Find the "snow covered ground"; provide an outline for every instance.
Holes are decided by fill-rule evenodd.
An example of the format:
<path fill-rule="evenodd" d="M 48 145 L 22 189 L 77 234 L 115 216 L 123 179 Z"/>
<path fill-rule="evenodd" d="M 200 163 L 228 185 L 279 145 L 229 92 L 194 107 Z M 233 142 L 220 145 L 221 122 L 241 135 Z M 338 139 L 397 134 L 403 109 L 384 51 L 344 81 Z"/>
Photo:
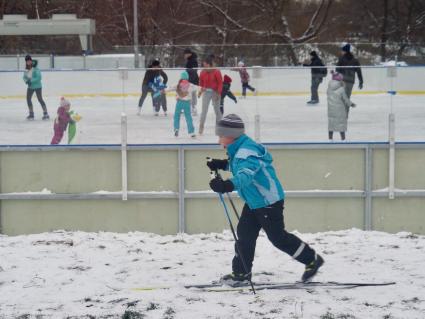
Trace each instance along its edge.
<path fill-rule="evenodd" d="M 0 236 L 0 318 L 210 318 L 401 318 L 425 318 L 425 312 L 425 237 L 406 233 L 390 234 L 379 232 L 368 232 L 353 229 L 313 234 L 297 234 L 322 254 L 326 262 L 315 279 L 322 281 L 396 282 L 395 286 L 377 287 L 364 287 L 351 289 L 313 288 L 306 290 L 263 290 L 254 295 L 248 290 L 241 292 L 205 292 L 195 289 L 184 289 L 182 285 L 209 282 L 230 271 L 231 259 L 233 255 L 233 241 L 231 233 L 165 236 L 143 233 L 116 234 L 112 233 L 57 232 L 15 237 Z M 304 267 L 273 247 L 262 232 L 257 244 L 253 281 L 278 281 L 293 282 L 299 280 Z M 136 287 L 170 287 L 166 289 L 134 291 Z"/>
<path fill-rule="evenodd" d="M 131 96 L 124 99 L 103 97 L 71 98 L 72 108 L 84 117 L 78 124 L 79 137 L 75 140 L 79 144 L 113 144 L 120 143 L 121 128 L 120 127 L 122 110 L 128 115 L 128 142 L 132 144 L 169 143 L 216 143 L 217 139 L 214 135 L 215 116 L 210 105 L 205 134 L 194 139 L 188 137 L 185 121 L 182 115 L 180 137 L 175 138 L 173 134 L 173 116 L 175 105 L 175 99 L 170 92 L 168 99 L 169 112 L 167 118 L 162 114 L 154 118 L 150 98 L 146 99 L 141 116 L 136 116 L 138 97 Z M 266 142 L 327 142 L 327 110 L 326 97 L 322 94 L 322 102 L 315 106 L 306 106 L 307 96 L 250 96 L 245 100 L 239 99 L 237 105 L 227 98 L 225 104 L 225 113 L 238 113 L 246 123 L 247 132 L 254 137 L 254 120 L 257 109 L 261 117 L 261 141 Z M 0 99 L 0 144 L 49 144 L 53 134 L 53 121 L 60 98 L 49 96 L 45 98 L 52 119 L 46 122 L 41 120 L 41 109 L 34 95 L 33 100 L 36 118 L 33 122 L 26 121 L 27 109 L 25 99 Z M 380 141 L 388 141 L 388 115 L 391 109 L 391 96 L 386 94 L 367 95 L 353 95 L 352 100 L 357 104 L 356 108 L 351 109 L 348 126 L 347 140 L 351 142 Z M 395 95 L 393 99 L 393 110 L 396 116 L 396 141 L 425 141 L 425 95 Z M 199 124 L 199 115 L 194 120 L 196 132 Z M 336 140 L 340 139 L 337 133 Z"/>

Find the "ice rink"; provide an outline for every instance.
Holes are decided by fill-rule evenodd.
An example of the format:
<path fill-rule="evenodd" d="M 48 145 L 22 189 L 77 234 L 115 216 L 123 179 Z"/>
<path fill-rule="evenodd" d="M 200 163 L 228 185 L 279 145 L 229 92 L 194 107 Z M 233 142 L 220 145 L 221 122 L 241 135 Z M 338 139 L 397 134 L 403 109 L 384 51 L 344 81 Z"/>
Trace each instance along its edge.
<path fill-rule="evenodd" d="M 103 96 L 78 98 L 68 98 L 71 102 L 71 108 L 83 117 L 78 124 L 77 144 L 119 144 L 121 139 L 121 115 L 123 111 L 127 114 L 128 128 L 128 144 L 216 143 L 217 139 L 214 135 L 215 115 L 210 105 L 204 135 L 198 135 L 199 115 L 193 118 L 197 136 L 194 140 L 188 136 L 184 116 L 181 117 L 180 137 L 176 138 L 173 133 L 173 118 L 176 101 L 173 93 L 168 93 L 168 116 L 161 114 L 155 118 L 149 95 L 145 101 L 141 116 L 137 115 L 138 96 L 132 95 L 125 98 Z M 321 94 L 321 103 L 313 106 L 307 106 L 308 95 L 286 96 L 249 96 L 245 99 L 238 98 L 237 104 L 226 97 L 225 104 L 225 113 L 236 113 L 245 120 L 247 133 L 254 136 L 254 122 L 256 113 L 260 115 L 260 137 L 262 142 L 327 142 L 327 108 L 326 95 Z M 347 135 L 347 142 L 384 142 L 388 140 L 388 116 L 391 111 L 391 105 L 396 118 L 396 141 L 425 141 L 425 95 L 396 95 L 392 97 L 388 94 L 357 94 L 352 96 L 352 101 L 358 105 L 350 110 Z M 41 121 L 42 112 L 37 100 L 33 97 L 36 121 L 26 121 L 27 107 L 25 98 L 0 98 L 0 144 L 6 145 L 19 144 L 49 144 L 53 134 L 53 124 L 60 97 L 48 95 L 45 99 L 51 117 L 50 121 Z M 335 134 L 334 140 L 339 142 L 339 134 Z M 200 100 L 197 107 L 200 114 Z"/>

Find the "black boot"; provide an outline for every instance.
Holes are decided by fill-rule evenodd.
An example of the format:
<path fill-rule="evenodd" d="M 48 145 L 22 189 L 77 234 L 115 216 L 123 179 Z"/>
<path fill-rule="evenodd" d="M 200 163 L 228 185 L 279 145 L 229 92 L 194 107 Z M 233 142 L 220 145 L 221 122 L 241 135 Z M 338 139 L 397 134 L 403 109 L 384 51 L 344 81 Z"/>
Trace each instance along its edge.
<path fill-rule="evenodd" d="M 28 116 L 25 118 L 28 120 L 34 120 L 34 113 L 32 112 L 30 112 Z"/>
<path fill-rule="evenodd" d="M 50 118 L 47 112 L 46 111 L 43 115 L 42 120 L 46 120 L 50 119 Z"/>
<path fill-rule="evenodd" d="M 323 258 L 319 255 L 316 255 L 316 258 L 312 262 L 307 265 L 306 264 L 305 270 L 302 276 L 302 281 L 305 282 L 306 282 L 312 279 L 313 275 L 314 277 L 321 266 L 322 266 L 324 262 Z"/>
<path fill-rule="evenodd" d="M 230 274 L 225 275 L 219 280 L 222 282 L 228 283 L 237 282 L 249 282 L 251 279 L 251 273 L 248 274 L 244 273 L 237 273 L 233 272 Z"/>

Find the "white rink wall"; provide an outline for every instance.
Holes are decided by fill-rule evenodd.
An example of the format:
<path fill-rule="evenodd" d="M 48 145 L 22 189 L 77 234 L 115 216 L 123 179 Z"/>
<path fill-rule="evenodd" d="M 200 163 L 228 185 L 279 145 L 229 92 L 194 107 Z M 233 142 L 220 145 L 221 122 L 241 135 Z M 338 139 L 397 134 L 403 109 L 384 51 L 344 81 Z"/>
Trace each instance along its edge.
<path fill-rule="evenodd" d="M 141 83 L 146 69 L 130 69 L 125 71 L 115 70 L 78 71 L 64 70 L 60 71 L 54 70 L 42 70 L 43 96 L 60 96 L 65 95 L 77 97 L 98 95 L 115 96 L 123 94 L 138 95 L 140 91 Z M 397 67 L 397 76 L 393 78 L 388 76 L 388 69 L 384 67 L 363 67 L 364 87 L 363 91 L 358 91 L 356 83 L 353 93 L 383 93 L 390 90 L 396 90 L 400 94 L 425 94 L 425 67 Z M 310 89 L 310 69 L 301 67 L 295 68 L 262 68 L 260 77 L 256 78 L 252 74 L 258 70 L 248 69 L 251 76 L 251 84 L 258 89 L 260 95 L 281 95 L 308 94 Z M 24 97 L 26 92 L 26 86 L 22 79 L 23 71 L 4 71 L 0 72 L 0 98 Z M 233 78 L 232 91 L 240 94 L 241 88 L 238 72 L 228 69 L 222 69 L 222 74 L 227 74 Z M 169 77 L 169 85 L 175 85 L 183 69 L 164 69 Z M 330 71 L 328 76 L 320 86 L 320 92 L 326 92 L 327 82 L 330 78 Z M 122 79 L 122 72 L 128 73 L 127 80 Z M 334 68 L 328 68 L 329 71 Z"/>

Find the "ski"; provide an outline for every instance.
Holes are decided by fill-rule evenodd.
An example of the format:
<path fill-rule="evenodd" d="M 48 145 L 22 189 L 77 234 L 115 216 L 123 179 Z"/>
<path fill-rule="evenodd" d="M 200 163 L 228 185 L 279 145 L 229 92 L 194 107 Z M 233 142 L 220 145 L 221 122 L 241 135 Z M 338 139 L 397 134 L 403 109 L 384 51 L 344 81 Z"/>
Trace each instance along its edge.
<path fill-rule="evenodd" d="M 275 289 L 310 289 L 318 287 L 328 288 L 343 289 L 372 286 L 387 286 L 396 284 L 396 282 L 383 282 L 379 283 L 367 282 L 341 282 L 331 281 L 323 282 L 314 281 L 310 282 L 252 282 L 256 290 Z M 237 283 L 233 285 L 219 282 L 213 282 L 214 283 L 184 285 L 180 287 L 188 289 L 197 289 L 205 291 L 234 291 L 251 290 L 252 288 L 249 283 Z M 142 287 L 130 288 L 134 291 L 145 291 L 178 288 L 178 286 L 158 286 L 156 287 Z"/>

